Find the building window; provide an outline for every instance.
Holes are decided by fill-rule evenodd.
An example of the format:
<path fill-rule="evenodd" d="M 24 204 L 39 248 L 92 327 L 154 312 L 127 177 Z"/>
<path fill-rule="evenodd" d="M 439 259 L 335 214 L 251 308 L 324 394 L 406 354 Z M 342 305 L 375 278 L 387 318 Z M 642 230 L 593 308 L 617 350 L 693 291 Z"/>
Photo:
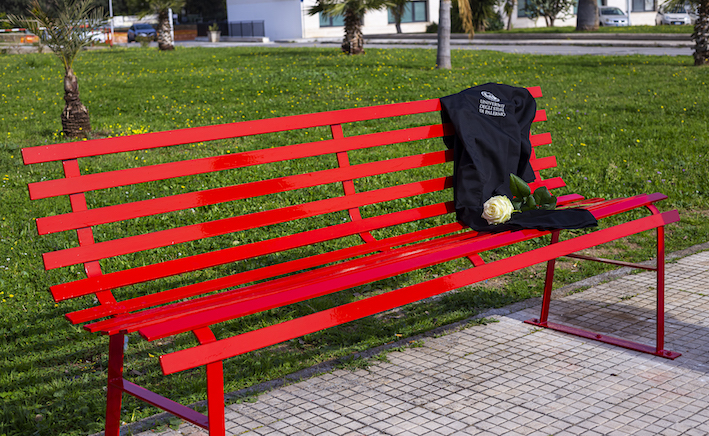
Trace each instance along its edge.
<path fill-rule="evenodd" d="M 418 22 L 424 22 L 428 21 L 427 12 L 427 1 L 425 0 L 421 1 L 413 0 L 406 4 L 403 14 L 401 18 L 401 23 Z M 395 24 L 396 20 L 390 8 L 388 11 L 388 24 Z"/>
<path fill-rule="evenodd" d="M 632 12 L 648 12 L 656 10 L 656 5 L 655 0 L 632 0 Z"/>
<path fill-rule="evenodd" d="M 343 15 L 331 16 L 320 13 L 320 27 L 338 27 L 344 26 L 344 19 Z"/>
<path fill-rule="evenodd" d="M 532 16 L 531 15 L 529 11 L 529 0 L 518 0 L 517 5 L 517 16 L 520 18 Z"/>

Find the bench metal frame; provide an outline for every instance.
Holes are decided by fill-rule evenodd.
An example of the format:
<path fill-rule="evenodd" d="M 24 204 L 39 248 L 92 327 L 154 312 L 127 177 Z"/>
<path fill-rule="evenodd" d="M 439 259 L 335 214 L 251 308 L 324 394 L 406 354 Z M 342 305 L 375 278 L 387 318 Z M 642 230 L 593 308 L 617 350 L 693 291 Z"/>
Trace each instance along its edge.
<path fill-rule="evenodd" d="M 526 230 L 488 234 L 476 233 L 451 219 L 449 223 L 377 240 L 372 232 L 400 224 L 455 213 L 450 201 L 365 218 L 361 210 L 364 206 L 451 189 L 451 176 L 418 181 L 357 193 L 354 180 L 451 162 L 453 153 L 442 148 L 428 153 L 354 165 L 350 164 L 350 151 L 452 135 L 452 126 L 441 123 L 345 137 L 342 125 L 441 111 L 439 99 L 426 100 L 137 135 L 34 147 L 22 150 L 25 164 L 61 161 L 65 178 L 29 183 L 31 199 L 69 196 L 72 212 L 36 219 L 39 234 L 76 230 L 78 246 L 43 254 L 46 270 L 83 263 L 87 278 L 50 287 L 56 302 L 93 294 L 99 305 L 65 315 L 73 323 L 82 323 L 87 330 L 109 335 L 109 349 L 106 436 L 118 436 L 123 393 L 131 395 L 205 429 L 212 435 L 225 435 L 223 360 L 544 262 L 548 263 L 541 316 L 528 323 L 671 359 L 680 355 L 664 349 L 664 225 L 680 220 L 677 211 L 661 212 L 653 204 L 667 197 L 658 193 L 608 200 L 571 194 L 559 197 L 559 207 L 585 207 L 599 219 L 646 207 L 651 215 L 561 241 L 559 231 Z M 652 270 L 657 273 L 657 338 L 655 347 L 606 336 L 548 321 L 555 261 L 563 256 Z M 327 170 L 280 177 L 103 207 L 88 208 L 85 192 L 328 154 L 336 155 L 337 167 Z M 191 331 L 199 344 L 159 357 L 165 375 L 202 366 L 206 367 L 208 408 L 207 416 L 126 380 L 123 375 L 125 336 L 134 332 L 151 341 Z M 331 139 L 169 163 L 86 174 L 80 172 L 79 159 L 103 155 L 326 126 L 330 127 Z M 94 226 L 333 183 L 342 183 L 342 196 L 104 241 L 95 241 Z M 214 324 L 340 291 L 460 258 L 469 258 L 472 268 L 231 337 L 218 339 L 211 328 Z M 225 248 L 103 274 L 100 262 L 105 259 L 338 211 L 348 211 L 348 222 L 229 248 Z M 123 300 L 115 298 L 119 288 L 355 235 L 362 242 L 348 247 Z M 574 254 L 584 249 L 655 228 L 657 233 L 657 265 L 652 267 Z M 551 244 L 487 264 L 480 255 L 487 251 L 551 234 Z M 541 179 L 540 171 L 557 166 L 555 157 L 537 158 L 533 151 L 531 162 L 537 178 L 530 188 L 566 186 L 561 178 Z M 551 144 L 551 134 L 531 134 L 532 147 Z M 545 110 L 538 110 L 535 122 L 547 120 Z M 541 97 L 540 87 L 527 88 L 535 98 Z"/>

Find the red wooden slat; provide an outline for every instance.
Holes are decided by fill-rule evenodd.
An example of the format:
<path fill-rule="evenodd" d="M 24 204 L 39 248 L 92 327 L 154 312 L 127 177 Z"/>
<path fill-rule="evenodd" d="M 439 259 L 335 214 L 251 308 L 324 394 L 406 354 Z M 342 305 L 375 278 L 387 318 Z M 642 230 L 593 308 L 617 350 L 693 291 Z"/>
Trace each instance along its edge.
<path fill-rule="evenodd" d="M 85 295 L 101 290 L 117 288 L 224 264 L 275 252 L 287 250 L 355 234 L 449 213 L 453 211 L 451 203 L 441 203 L 365 219 L 361 221 L 345 223 L 305 232 L 257 242 L 243 246 L 234 247 L 172 260 L 160 263 L 115 272 L 94 278 L 88 278 L 56 285 L 51 287 L 52 294 L 56 301 L 60 301 Z"/>
<path fill-rule="evenodd" d="M 395 131 L 376 133 L 345 138 L 313 142 L 199 159 L 175 162 L 85 175 L 80 177 L 51 180 L 28 184 L 31 199 L 37 199 L 135 184 L 237 168 L 333 153 L 417 140 L 440 137 L 452 132 L 450 125 L 439 124 Z"/>
<path fill-rule="evenodd" d="M 56 144 L 26 148 L 22 150 L 24 164 L 30 164 L 140 150 L 176 145 L 276 132 L 360 121 L 438 111 L 441 110 L 440 99 L 433 99 L 316 113 L 209 126 L 191 128 L 119 137 Z M 540 86 L 527 88 L 534 98 L 542 97 Z"/>
<path fill-rule="evenodd" d="M 84 262 L 122 255 L 240 231 L 334 212 L 356 207 L 448 189 L 452 186 L 451 176 L 355 194 L 347 197 L 338 197 L 238 216 L 118 239 L 102 242 L 85 247 L 76 247 L 42 254 L 46 269 L 52 269 Z"/>
<path fill-rule="evenodd" d="M 285 291 L 312 285 L 326 280 L 331 281 L 337 276 L 347 275 L 375 267 L 380 267 L 392 263 L 401 263 L 404 259 L 427 255 L 444 250 L 450 250 L 456 245 L 464 244 L 475 236 L 477 232 L 466 232 L 419 243 L 412 246 L 403 247 L 352 260 L 345 263 L 332 265 L 286 277 L 192 300 L 155 308 L 90 324 L 83 327 L 92 332 L 101 331 L 110 335 L 120 331 L 131 332 L 156 323 L 163 323 L 171 319 L 180 318 L 191 313 L 207 311 L 256 299 L 270 298 L 280 301 L 280 295 L 284 295 Z M 181 288 L 184 290 L 191 287 L 202 288 L 209 285 L 215 289 L 229 287 L 228 281 L 237 280 L 247 272 Z M 376 241 L 371 244 L 365 244 L 362 250 L 370 251 L 369 246 L 373 244 L 380 245 Z M 322 292 L 330 292 L 323 288 Z M 287 302 L 277 306 L 291 303 Z"/>
<path fill-rule="evenodd" d="M 507 239 L 503 234 L 477 236 L 463 233 L 450 240 L 440 239 L 400 250 L 406 255 L 395 252 L 378 255 L 345 264 L 327 268 L 319 275 L 317 270 L 306 274 L 312 276 L 309 281 L 299 276 L 286 278 L 284 283 L 279 282 L 257 285 L 249 294 L 249 288 L 240 289 L 234 292 L 239 301 L 234 301 L 229 294 L 221 294 L 201 300 L 160 308 L 129 317 L 131 321 L 116 319 L 95 324 L 91 331 L 103 330 L 109 334 L 115 334 L 120 330 L 126 333 L 141 329 L 141 333 L 149 340 L 162 338 L 204 326 L 220 322 L 311 298 L 310 294 L 300 294 L 305 289 L 312 289 L 318 296 L 344 289 L 340 288 L 331 289 L 326 283 L 338 283 L 337 275 L 364 274 L 364 281 L 360 284 L 386 278 L 363 272 L 367 270 L 381 270 L 388 265 L 392 265 L 385 273 L 387 277 L 431 265 L 434 259 L 438 263 L 459 257 L 456 248 L 469 247 L 474 245 L 477 249 L 465 255 L 470 255 L 513 243 L 508 240 L 497 246 L 498 239 Z M 528 232 L 517 242 L 549 233 L 541 232 L 536 236 Z M 407 264 L 410 269 L 401 270 L 407 257 L 412 263 Z M 606 215 L 602 210 L 593 210 L 594 214 L 599 217 Z M 289 300 L 289 295 L 297 295 L 296 300 Z M 157 323 L 161 326 L 146 327 Z M 249 301 L 257 297 L 260 301 Z M 338 267 L 344 273 L 337 273 Z M 488 241 L 496 242 L 491 245 Z"/>
<path fill-rule="evenodd" d="M 666 199 L 666 195 L 659 193 L 655 193 L 653 194 L 642 194 L 628 198 L 620 198 L 606 204 L 597 212 L 592 207 L 588 207 L 598 219 L 616 215 L 625 212 L 659 201 Z"/>
<path fill-rule="evenodd" d="M 529 161 L 534 171 L 539 171 L 551 168 L 557 167 L 557 162 L 555 156 L 548 156 L 550 157 L 538 158 Z"/>
<path fill-rule="evenodd" d="M 536 181 L 528 184 L 533 191 L 542 186 L 546 186 L 550 190 L 560 188 L 566 186 L 564 181 L 559 177 L 548 179 L 544 179 L 540 181 Z"/>
<path fill-rule="evenodd" d="M 126 313 L 180 300 L 210 292 L 274 277 L 283 274 L 287 274 L 300 271 L 330 263 L 372 253 L 378 250 L 398 245 L 416 242 L 424 239 L 437 237 L 462 230 L 464 226 L 458 223 L 452 223 L 445 225 L 405 234 L 395 237 L 321 254 L 268 266 L 178 288 L 165 290 L 158 293 L 139 297 L 109 305 L 97 306 L 67 314 L 67 318 L 74 324 L 86 322 L 113 315 Z M 86 325 L 86 330 L 99 330 L 102 326 L 96 325 Z"/>
<path fill-rule="evenodd" d="M 284 192 L 309 187 L 380 174 L 422 167 L 452 161 L 452 151 L 440 151 L 426 154 L 392 159 L 382 162 L 375 162 L 347 167 L 259 181 L 227 187 L 206 190 L 93 209 L 77 213 L 71 213 L 40 218 L 36 220 L 38 232 L 44 234 L 142 217 L 254 197 L 280 192 Z"/>
<path fill-rule="evenodd" d="M 552 143 L 551 133 L 542 133 L 540 134 L 530 135 L 530 137 L 531 145 L 534 147 L 542 145 L 547 145 Z"/>
<path fill-rule="evenodd" d="M 140 150 L 207 141 L 314 127 L 336 124 L 342 124 L 375 119 L 438 111 L 442 108 L 438 99 L 416 101 L 308 114 L 265 119 L 218 125 L 189 128 L 120 137 L 56 144 L 22 149 L 24 164 L 30 164 Z"/>
<path fill-rule="evenodd" d="M 563 241 L 481 266 L 389 292 L 264 328 L 214 342 L 161 356 L 159 361 L 165 375 L 215 362 L 310 333 L 345 323 L 449 291 L 464 286 L 547 261 L 580 250 L 677 221 L 679 217 L 676 211 L 673 211 L 647 217 Z"/>
<path fill-rule="evenodd" d="M 132 332 L 148 324 L 159 322 L 164 323 L 170 314 L 179 317 L 199 308 L 212 310 L 221 301 L 231 305 L 233 299 L 230 294 L 244 295 L 245 292 L 253 298 L 266 296 L 267 289 L 275 289 L 270 292 L 282 292 L 288 283 L 293 283 L 297 286 L 304 286 L 310 282 L 304 278 L 310 275 L 318 279 L 326 277 L 333 278 L 341 268 L 349 274 L 358 268 L 383 265 L 392 258 L 398 263 L 413 250 L 415 253 L 430 254 L 440 249 L 449 249 L 458 241 L 465 240 L 467 244 L 482 244 L 484 240 L 493 236 L 488 234 L 472 239 L 470 234 L 466 233 L 426 242 L 358 260 L 341 265 L 337 265 L 276 281 L 240 289 L 190 302 L 148 311 L 122 319 L 116 319 L 97 323 L 85 327 L 91 331 L 103 330 L 105 333 Z M 588 208 L 598 219 L 652 203 L 662 197 L 651 195 L 641 195 L 629 199 L 601 200 L 593 201 Z M 213 284 L 220 286 L 202 289 L 208 282 L 187 286 L 183 290 L 193 286 L 206 292 L 226 288 L 240 283 L 233 282 L 229 285 L 229 280 L 236 280 L 237 277 L 249 273 L 241 273 L 228 278 L 214 280 Z M 576 195 L 561 197 L 562 203 L 577 197 Z M 484 249 L 498 248 L 496 245 Z M 216 322 L 213 318 L 209 318 L 212 322 Z"/>
<path fill-rule="evenodd" d="M 541 98 L 542 96 L 541 86 L 534 86 L 532 87 L 528 87 L 526 88 L 534 98 Z"/>
<path fill-rule="evenodd" d="M 534 117 L 533 122 L 537 122 L 546 121 L 547 119 L 546 111 L 542 109 L 538 109 L 535 114 L 535 119 Z"/>
<path fill-rule="evenodd" d="M 148 307 L 224 288 L 306 269 L 328 262 L 333 262 L 373 252 L 383 247 L 390 247 L 440 235 L 464 228 L 458 222 L 443 226 L 439 232 L 429 229 L 388 239 L 370 247 L 358 246 L 318 255 L 309 259 L 300 259 L 250 272 L 238 274 L 220 281 L 215 281 L 212 287 L 198 283 L 194 288 L 188 287 L 165 291 L 160 296 L 151 295 L 110 306 L 96 307 L 72 313 L 66 316 L 74 323 L 83 322 L 110 315 Z M 593 211 L 596 216 L 600 218 L 651 204 L 666 198 L 662 193 L 648 195 L 644 194 L 629 198 L 622 198 L 610 200 L 596 199 L 586 199 L 576 194 L 559 196 L 559 206 L 584 207 Z M 117 272 L 93 279 L 86 279 L 53 287 L 52 291 L 57 301 L 87 294 L 103 288 L 114 288 L 131 284 L 125 281 L 141 276 L 146 268 L 156 269 L 159 265 L 152 266 Z M 197 259 L 206 255 L 197 256 L 170 261 L 165 263 L 187 263 L 195 269 L 205 268 Z M 312 237 L 312 243 L 321 242 L 325 239 L 316 237 L 314 233 L 323 233 L 322 229 L 310 232 L 301 242 L 304 246 Z M 254 244 L 278 245 L 281 251 L 299 246 L 295 243 L 285 246 L 274 240 Z M 380 223 L 364 228 L 369 230 L 386 226 L 392 223 Z M 437 216 L 433 206 L 426 206 L 432 211 L 420 217 Z M 257 255 L 263 254 L 255 247 L 248 246 L 249 251 Z M 132 281 L 133 283 L 159 278 L 154 276 Z M 350 229 L 348 235 L 360 232 L 360 227 Z M 243 247 L 236 247 L 221 251 L 228 252 L 235 252 Z M 183 271 L 181 264 L 173 269 L 175 274 Z M 368 222 L 378 221 L 381 217 L 375 217 L 364 220 Z M 442 213 L 452 212 L 450 203 Z M 227 260 L 234 261 L 241 259 L 233 255 Z M 124 281 L 113 280 L 113 276 L 121 276 Z M 354 227 L 354 222 L 338 225 Z M 288 236 L 277 239 L 288 239 L 294 236 Z M 402 215 L 402 211 L 391 215 Z M 345 232 L 333 236 L 344 236 Z M 206 253 L 211 256 L 219 253 Z M 191 290 L 199 288 L 199 292 Z"/>
<path fill-rule="evenodd" d="M 351 270 L 347 268 L 341 273 L 331 273 L 319 275 L 318 279 L 303 283 L 296 283 L 278 292 L 254 299 L 206 308 L 195 313 L 187 313 L 177 314 L 172 317 L 163 317 L 159 323 L 140 328 L 140 334 L 148 340 L 166 337 L 204 325 L 210 325 L 270 309 L 287 305 L 351 288 L 433 265 L 522 241 L 536 238 L 548 234 L 549 231 L 528 231 L 508 232 L 482 235 L 476 238 L 474 232 L 461 236 L 469 236 L 469 241 L 463 240 L 449 246 L 443 244 L 434 249 L 430 247 L 407 256 L 398 256 L 369 263 L 362 268 Z M 343 266 L 349 267 L 349 262 Z M 435 245 L 435 241 L 428 245 Z"/>

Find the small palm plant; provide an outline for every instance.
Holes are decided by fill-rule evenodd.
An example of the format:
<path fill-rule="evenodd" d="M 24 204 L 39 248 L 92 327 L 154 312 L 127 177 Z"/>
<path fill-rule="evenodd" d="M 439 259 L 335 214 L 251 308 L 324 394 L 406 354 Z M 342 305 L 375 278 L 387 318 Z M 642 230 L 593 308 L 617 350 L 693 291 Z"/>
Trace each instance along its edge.
<path fill-rule="evenodd" d="M 393 6 L 393 2 L 389 0 L 317 0 L 317 3 L 307 11 L 311 15 L 321 13 L 327 16 L 342 16 L 344 19 L 344 28 L 345 34 L 343 39 L 342 48 L 343 52 L 351 55 L 364 53 L 364 40 L 362 30 L 364 14 L 369 11 L 380 9 L 387 6 Z"/>
<path fill-rule="evenodd" d="M 184 6 L 187 0 L 149 0 L 148 4 L 149 10 L 140 15 L 144 16 L 149 13 L 153 13 L 157 14 L 158 18 L 157 37 L 158 47 L 160 51 L 170 50 L 174 50 L 174 42 L 171 30 L 171 18 L 169 14 L 169 10 L 178 10 Z"/>
<path fill-rule="evenodd" d="M 10 22 L 19 27 L 25 27 L 40 38 L 40 43 L 48 48 L 59 57 L 65 69 L 64 82 L 64 95 L 65 105 L 61 117 L 63 133 L 69 137 L 86 137 L 91 128 L 88 110 L 82 103 L 79 96 L 78 81 L 73 69 L 74 61 L 83 48 L 92 44 L 92 33 L 106 23 L 106 17 L 102 8 L 94 8 L 92 0 L 54 0 L 54 13 L 50 16 L 45 6 L 37 0 L 33 0 L 28 11 L 29 17 L 9 16 Z"/>

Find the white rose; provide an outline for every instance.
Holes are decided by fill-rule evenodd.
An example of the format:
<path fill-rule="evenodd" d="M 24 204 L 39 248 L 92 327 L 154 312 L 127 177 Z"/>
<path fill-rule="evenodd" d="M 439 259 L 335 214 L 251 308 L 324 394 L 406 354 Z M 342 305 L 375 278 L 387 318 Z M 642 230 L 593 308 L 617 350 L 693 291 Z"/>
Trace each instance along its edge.
<path fill-rule="evenodd" d="M 483 206 L 484 210 L 482 216 L 489 224 L 498 224 L 503 223 L 509 220 L 514 209 L 512 204 L 508 197 L 501 195 L 499 196 L 495 196 L 486 201 Z"/>

